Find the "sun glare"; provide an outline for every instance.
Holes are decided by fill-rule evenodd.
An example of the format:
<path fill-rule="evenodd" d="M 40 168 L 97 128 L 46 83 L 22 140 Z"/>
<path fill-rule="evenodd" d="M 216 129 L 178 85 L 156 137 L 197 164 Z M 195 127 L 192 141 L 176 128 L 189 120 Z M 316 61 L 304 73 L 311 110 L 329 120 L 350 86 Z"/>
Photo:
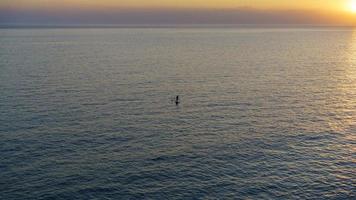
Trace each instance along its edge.
<path fill-rule="evenodd" d="M 349 5 L 349 9 L 351 12 L 356 13 L 356 0 L 352 0 Z"/>

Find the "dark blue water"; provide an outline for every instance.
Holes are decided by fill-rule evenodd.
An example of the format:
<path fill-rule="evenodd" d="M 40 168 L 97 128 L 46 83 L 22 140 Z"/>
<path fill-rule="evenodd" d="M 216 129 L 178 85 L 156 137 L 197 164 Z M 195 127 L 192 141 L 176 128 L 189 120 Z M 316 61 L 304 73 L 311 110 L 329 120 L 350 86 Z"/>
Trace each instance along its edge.
<path fill-rule="evenodd" d="M 356 199 L 356 32 L 351 29 L 332 28 L 282 29 L 253 28 L 241 29 L 205 28 L 123 29 L 0 29 L 0 199 Z M 173 101 L 176 94 L 181 96 L 181 104 L 177 107 Z"/>

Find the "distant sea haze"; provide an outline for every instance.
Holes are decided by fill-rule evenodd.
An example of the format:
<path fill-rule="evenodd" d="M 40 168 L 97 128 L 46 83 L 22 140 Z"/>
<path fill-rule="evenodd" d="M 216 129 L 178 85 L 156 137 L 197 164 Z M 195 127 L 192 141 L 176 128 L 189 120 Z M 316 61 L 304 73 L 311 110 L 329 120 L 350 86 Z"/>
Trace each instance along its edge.
<path fill-rule="evenodd" d="M 36 10 L 30 10 L 10 9 L 0 8 L 0 24 L 51 24 L 55 25 L 72 24 L 138 24 L 154 24 L 158 25 L 163 24 L 303 24 L 326 25 L 355 25 L 355 15 L 348 12 L 327 12 L 311 10 L 268 10 L 248 8 L 224 9 L 160 9 L 156 8 L 146 9 L 132 9 L 86 10 L 80 9 Z"/>
<path fill-rule="evenodd" d="M 356 69 L 356 33 L 353 28 L 339 27 L 219 26 L 199 28 L 191 26 L 169 27 L 156 28 L 122 27 L 109 27 L 4 28 L 0 29 L 0 199 L 10 200 L 15 199 L 356 199 Z M 179 104 L 174 103 L 179 94 Z"/>

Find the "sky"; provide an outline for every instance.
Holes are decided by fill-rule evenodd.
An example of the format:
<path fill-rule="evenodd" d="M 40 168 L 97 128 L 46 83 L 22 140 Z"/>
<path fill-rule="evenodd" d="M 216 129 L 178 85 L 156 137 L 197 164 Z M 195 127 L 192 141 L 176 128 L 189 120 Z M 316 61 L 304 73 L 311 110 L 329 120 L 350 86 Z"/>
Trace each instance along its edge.
<path fill-rule="evenodd" d="M 356 0 L 99 0 L 0 0 L 0 24 L 323 24 L 356 25 Z"/>

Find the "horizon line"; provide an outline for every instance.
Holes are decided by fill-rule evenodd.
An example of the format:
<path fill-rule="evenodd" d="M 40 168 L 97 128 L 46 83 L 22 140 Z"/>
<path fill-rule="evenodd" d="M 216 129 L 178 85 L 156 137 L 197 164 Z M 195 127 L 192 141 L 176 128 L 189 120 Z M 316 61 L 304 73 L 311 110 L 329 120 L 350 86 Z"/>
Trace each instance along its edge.
<path fill-rule="evenodd" d="M 76 24 L 66 23 L 68 24 L 44 23 L 35 23 L 31 24 L 23 23 L 0 23 L 0 28 L 4 29 L 5 28 L 146 28 L 144 27 L 151 28 L 169 28 L 190 27 L 197 28 L 201 27 L 214 28 L 214 27 L 219 28 L 239 28 L 239 27 L 243 28 L 247 27 L 256 28 L 261 28 L 265 27 L 272 28 L 304 28 L 323 27 L 328 28 L 326 27 L 345 28 L 355 28 L 356 25 L 342 24 L 327 24 L 297 23 L 293 24 L 273 23 L 260 23 L 262 24 L 254 23 L 209 23 L 211 24 L 205 23 L 186 23 L 164 24 L 155 23 L 149 24 L 144 23 L 140 24 L 133 23 L 109 24 L 111 23 L 105 24 L 87 24 L 83 23 Z"/>

